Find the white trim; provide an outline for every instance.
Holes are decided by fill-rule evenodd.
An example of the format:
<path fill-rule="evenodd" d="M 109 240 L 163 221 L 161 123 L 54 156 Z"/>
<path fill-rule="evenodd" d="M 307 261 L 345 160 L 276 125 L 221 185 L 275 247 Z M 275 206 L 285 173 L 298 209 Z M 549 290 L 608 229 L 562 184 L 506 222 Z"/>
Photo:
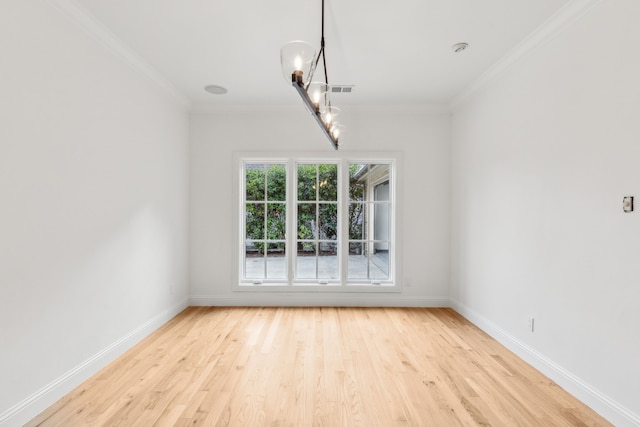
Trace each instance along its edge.
<path fill-rule="evenodd" d="M 548 377 L 574 396 L 614 424 L 619 427 L 630 426 L 640 426 L 640 415 L 634 413 L 551 360 L 531 347 L 516 338 L 483 316 L 458 301 L 451 299 L 450 303 L 452 308 L 484 331 L 511 351 Z"/>
<path fill-rule="evenodd" d="M 475 93 L 496 79 L 521 58 L 539 46 L 549 41 L 592 8 L 603 0 L 572 0 L 566 4 L 539 27 L 486 71 L 473 81 L 457 95 L 455 95 L 449 104 L 449 109 L 453 110 Z"/>
<path fill-rule="evenodd" d="M 192 295 L 189 300 L 189 306 L 271 306 L 293 307 L 304 306 L 364 307 L 421 307 L 438 308 L 450 306 L 448 297 L 403 297 L 386 294 L 374 295 L 364 295 L 360 293 L 352 294 L 326 295 L 322 294 L 304 295 L 289 295 L 277 293 L 232 295 Z"/>
<path fill-rule="evenodd" d="M 70 18 L 93 38 L 120 60 L 131 67 L 132 69 L 145 78 L 167 93 L 183 107 L 189 109 L 191 108 L 191 104 L 184 94 L 180 91 L 159 72 L 96 18 L 88 10 L 81 6 L 74 0 L 49 0 L 49 2 L 60 10 Z"/>
<path fill-rule="evenodd" d="M 165 310 L 72 369 L 34 393 L 0 414 L 0 427 L 22 425 L 36 416 L 108 364 L 174 317 L 188 306 L 188 300 L 185 299 Z"/>
<path fill-rule="evenodd" d="M 341 284 L 338 280 L 329 279 L 327 284 L 321 284 L 320 281 L 311 280 L 305 281 L 299 279 L 292 284 L 272 283 L 264 282 L 260 284 L 242 283 L 233 289 L 234 292 L 257 293 L 290 293 L 294 294 L 303 293 L 316 293 L 320 294 L 333 293 L 337 294 L 354 293 L 360 294 L 365 293 L 379 294 L 380 293 L 402 293 L 402 288 L 399 284 L 391 283 L 371 284 L 371 281 L 353 282 L 346 284 Z"/>

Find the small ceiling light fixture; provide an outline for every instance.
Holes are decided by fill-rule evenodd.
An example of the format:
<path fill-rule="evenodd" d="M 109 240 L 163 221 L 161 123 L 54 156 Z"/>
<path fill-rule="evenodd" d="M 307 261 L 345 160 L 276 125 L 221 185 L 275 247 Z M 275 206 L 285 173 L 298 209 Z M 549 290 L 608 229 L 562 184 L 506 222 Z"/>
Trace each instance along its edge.
<path fill-rule="evenodd" d="M 343 127 L 338 121 L 339 109 L 332 105 L 330 98 L 332 92 L 343 92 L 350 93 L 354 86 L 330 86 L 328 80 L 325 50 L 324 29 L 325 13 L 324 0 L 322 0 L 322 18 L 320 48 L 318 55 L 309 43 L 301 41 L 293 41 L 284 45 L 281 50 L 281 63 L 283 74 L 287 82 L 292 84 L 302 99 L 304 103 L 333 146 L 337 151 L 339 144 L 339 137 Z M 312 81 L 321 56 L 324 76 L 324 81 Z"/>
<path fill-rule="evenodd" d="M 228 92 L 227 89 L 221 86 L 215 85 L 206 85 L 204 89 L 211 94 L 220 95 L 226 94 Z"/>
<path fill-rule="evenodd" d="M 455 53 L 459 53 L 467 49 L 469 45 L 467 44 L 469 43 L 461 42 L 463 43 L 458 43 L 453 45 L 452 48 L 453 52 Z"/>

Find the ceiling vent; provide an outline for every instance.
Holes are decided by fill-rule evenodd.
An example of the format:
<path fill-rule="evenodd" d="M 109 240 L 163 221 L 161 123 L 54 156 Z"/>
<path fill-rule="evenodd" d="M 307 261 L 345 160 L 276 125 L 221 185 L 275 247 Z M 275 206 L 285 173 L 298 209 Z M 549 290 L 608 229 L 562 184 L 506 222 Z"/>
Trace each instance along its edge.
<path fill-rule="evenodd" d="M 330 85 L 330 91 L 333 93 L 351 93 L 354 87 L 354 85 Z"/>

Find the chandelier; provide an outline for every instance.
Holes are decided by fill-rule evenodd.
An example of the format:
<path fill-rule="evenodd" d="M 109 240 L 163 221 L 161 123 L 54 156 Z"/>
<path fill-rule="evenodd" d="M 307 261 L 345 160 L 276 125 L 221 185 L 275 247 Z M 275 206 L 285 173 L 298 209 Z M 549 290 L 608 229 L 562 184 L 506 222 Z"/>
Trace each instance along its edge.
<path fill-rule="evenodd" d="M 325 51 L 324 29 L 325 13 L 324 0 L 322 0 L 322 18 L 320 48 L 317 56 L 314 48 L 308 43 L 301 41 L 293 41 L 284 45 L 281 50 L 281 63 L 283 74 L 288 83 L 290 82 L 302 99 L 305 105 L 333 146 L 337 150 L 339 146 L 339 137 L 344 127 L 338 122 L 340 110 L 332 105 L 330 97 L 331 92 L 351 92 L 353 86 L 330 86 L 328 79 Z M 314 74 L 317 69 L 321 56 L 324 77 L 324 81 L 313 81 Z"/>

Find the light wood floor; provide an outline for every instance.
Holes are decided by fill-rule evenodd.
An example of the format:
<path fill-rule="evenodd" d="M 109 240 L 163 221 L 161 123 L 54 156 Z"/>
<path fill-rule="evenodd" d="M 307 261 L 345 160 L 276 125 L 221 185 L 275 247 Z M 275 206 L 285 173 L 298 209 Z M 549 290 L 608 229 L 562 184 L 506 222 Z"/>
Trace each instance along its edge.
<path fill-rule="evenodd" d="M 390 308 L 227 308 L 191 307 L 182 313 L 31 421 L 27 426 L 188 426 L 385 426 L 606 426 L 610 424 L 463 318 L 450 309 Z"/>

